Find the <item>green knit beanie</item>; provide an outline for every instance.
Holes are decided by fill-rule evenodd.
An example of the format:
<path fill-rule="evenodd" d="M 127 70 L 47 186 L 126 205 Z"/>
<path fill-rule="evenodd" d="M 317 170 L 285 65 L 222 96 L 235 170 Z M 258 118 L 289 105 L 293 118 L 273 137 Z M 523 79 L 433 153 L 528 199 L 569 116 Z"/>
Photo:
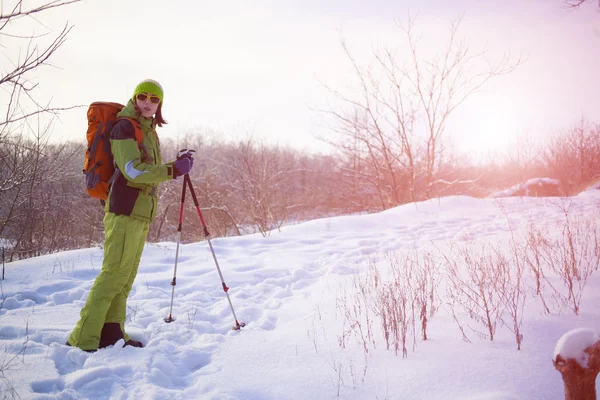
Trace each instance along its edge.
<path fill-rule="evenodd" d="M 134 90 L 133 97 L 132 95 L 132 100 L 135 102 L 136 95 L 140 93 L 146 93 L 151 94 L 157 96 L 160 100 L 162 104 L 164 95 L 162 86 L 156 81 L 151 79 L 146 79 L 138 84 Z"/>

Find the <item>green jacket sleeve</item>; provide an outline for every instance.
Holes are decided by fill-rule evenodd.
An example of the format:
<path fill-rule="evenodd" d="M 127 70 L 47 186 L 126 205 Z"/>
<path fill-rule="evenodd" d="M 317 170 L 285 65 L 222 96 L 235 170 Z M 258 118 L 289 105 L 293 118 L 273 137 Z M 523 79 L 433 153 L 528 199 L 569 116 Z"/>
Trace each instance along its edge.
<path fill-rule="evenodd" d="M 157 184 L 173 178 L 173 170 L 172 163 L 164 164 L 152 164 L 143 162 L 141 153 L 135 138 L 135 131 L 132 125 L 129 121 L 124 120 L 118 122 L 114 127 L 111 133 L 111 148 L 116 165 L 120 171 L 128 181 L 140 184 Z"/>

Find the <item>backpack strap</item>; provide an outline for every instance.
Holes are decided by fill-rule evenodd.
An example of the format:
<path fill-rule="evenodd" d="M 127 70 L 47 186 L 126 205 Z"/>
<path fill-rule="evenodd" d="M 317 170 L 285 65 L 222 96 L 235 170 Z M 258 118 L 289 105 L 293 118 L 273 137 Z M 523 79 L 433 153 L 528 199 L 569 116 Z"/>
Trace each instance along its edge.
<path fill-rule="evenodd" d="M 144 134 L 140 124 L 135 118 L 122 117 L 117 118 L 120 120 L 122 119 L 130 121 L 134 129 L 135 140 L 137 141 L 140 151 L 142 158 L 142 162 L 150 162 L 154 159 L 149 153 L 147 147 L 143 144 Z"/>
<path fill-rule="evenodd" d="M 144 136 L 142 129 L 140 124 L 136 119 L 127 117 L 119 117 L 118 120 L 126 120 L 130 121 L 130 122 L 134 128 L 135 134 L 135 138 L 138 144 L 138 146 L 142 145 Z"/>

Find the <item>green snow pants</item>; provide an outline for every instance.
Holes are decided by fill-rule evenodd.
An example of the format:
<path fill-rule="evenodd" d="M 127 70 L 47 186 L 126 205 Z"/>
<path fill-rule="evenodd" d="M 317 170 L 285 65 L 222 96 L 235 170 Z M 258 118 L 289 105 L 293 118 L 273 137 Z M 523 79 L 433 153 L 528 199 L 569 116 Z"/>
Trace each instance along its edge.
<path fill-rule="evenodd" d="M 149 228 L 149 222 L 140 220 L 127 216 L 106 212 L 104 219 L 105 238 L 104 251 L 104 258 L 101 271 L 96 278 L 87 298 L 86 302 L 80 313 L 80 318 L 75 328 L 68 339 L 68 343 L 83 350 L 97 350 L 100 345 L 101 334 L 104 335 L 103 327 L 107 324 L 118 328 L 117 323 L 125 341 L 129 341 L 129 336 L 125 333 L 124 326 L 126 315 L 126 301 L 138 271 L 138 267 Z"/>

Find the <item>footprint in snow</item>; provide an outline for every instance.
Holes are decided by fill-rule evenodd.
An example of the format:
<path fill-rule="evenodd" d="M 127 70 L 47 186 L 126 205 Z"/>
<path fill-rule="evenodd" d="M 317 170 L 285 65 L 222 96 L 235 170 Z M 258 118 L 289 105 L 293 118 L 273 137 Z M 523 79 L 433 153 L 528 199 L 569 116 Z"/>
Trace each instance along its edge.
<path fill-rule="evenodd" d="M 31 388 L 34 393 L 43 394 L 51 394 L 61 392 L 65 389 L 65 383 L 63 378 L 59 377 L 59 378 L 46 379 L 32 382 L 31 384 Z"/>

